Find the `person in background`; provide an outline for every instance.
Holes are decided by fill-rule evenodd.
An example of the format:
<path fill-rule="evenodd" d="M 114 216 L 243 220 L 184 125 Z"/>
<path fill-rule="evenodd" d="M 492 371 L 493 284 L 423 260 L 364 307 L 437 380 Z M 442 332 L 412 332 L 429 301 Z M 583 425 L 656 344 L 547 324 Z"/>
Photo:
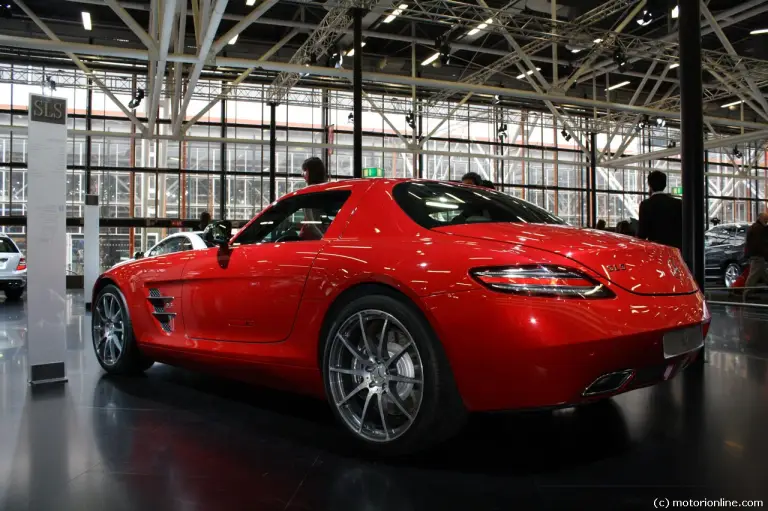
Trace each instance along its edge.
<path fill-rule="evenodd" d="M 495 187 L 492 181 L 488 180 L 482 180 L 482 187 L 490 189 L 495 190 Z"/>
<path fill-rule="evenodd" d="M 305 222 L 300 229 L 299 236 L 302 240 L 321 240 L 324 234 L 320 224 L 322 216 L 322 211 L 314 209 L 304 209 L 304 218 Z M 328 177 L 326 169 L 322 161 L 319 157 L 311 157 L 302 162 L 302 169 L 303 177 L 307 185 L 312 185 L 324 183 L 328 181 Z"/>
<path fill-rule="evenodd" d="M 602 219 L 599 219 L 596 225 L 596 229 L 599 230 L 606 230 L 606 221 Z"/>
<path fill-rule="evenodd" d="M 616 233 L 626 235 L 632 236 L 633 232 L 629 221 L 623 220 L 618 223 L 615 230 Z"/>
<path fill-rule="evenodd" d="M 478 174 L 474 172 L 469 172 L 463 175 L 461 180 L 463 184 L 481 187 L 484 186 L 482 177 Z"/>
<path fill-rule="evenodd" d="M 639 209 L 639 216 L 638 237 L 646 240 L 682 250 L 682 201 L 664 192 L 667 184 L 667 175 L 660 171 L 651 171 L 647 179 L 651 194 L 649 198 L 641 202 Z"/>
<path fill-rule="evenodd" d="M 765 227 L 768 222 L 768 212 L 764 212 L 759 215 L 755 223 L 748 229 L 746 239 L 745 254 L 749 259 L 749 275 L 746 280 L 745 284 L 744 297 L 745 301 L 750 291 L 749 288 L 761 282 L 768 283 L 768 265 L 765 263 L 768 258 L 768 228 Z"/>
<path fill-rule="evenodd" d="M 313 185 L 328 182 L 328 177 L 327 172 L 323 163 L 319 157 L 311 157 L 302 162 L 302 171 L 303 177 L 307 185 Z"/>
<path fill-rule="evenodd" d="M 207 211 L 203 211 L 200 216 L 200 220 L 199 229 L 200 231 L 204 231 L 211 221 L 211 214 Z"/>

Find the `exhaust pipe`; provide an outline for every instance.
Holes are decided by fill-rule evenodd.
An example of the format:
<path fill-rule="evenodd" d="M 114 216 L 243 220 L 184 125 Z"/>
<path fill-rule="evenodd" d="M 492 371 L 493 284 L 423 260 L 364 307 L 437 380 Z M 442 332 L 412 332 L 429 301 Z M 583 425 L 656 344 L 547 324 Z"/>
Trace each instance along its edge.
<path fill-rule="evenodd" d="M 634 370 L 626 370 L 617 372 L 610 373 L 600 376 L 583 391 L 582 396 L 586 397 L 610 393 L 614 392 L 620 389 L 631 379 L 634 374 Z"/>

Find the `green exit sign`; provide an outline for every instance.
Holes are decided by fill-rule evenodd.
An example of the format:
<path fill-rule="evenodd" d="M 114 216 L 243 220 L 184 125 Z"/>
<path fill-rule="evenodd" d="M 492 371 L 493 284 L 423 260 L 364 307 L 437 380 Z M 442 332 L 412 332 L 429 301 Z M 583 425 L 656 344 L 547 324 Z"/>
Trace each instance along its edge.
<path fill-rule="evenodd" d="M 681 187 L 672 187 L 672 194 L 677 195 L 682 195 L 683 193 L 683 188 Z"/>
<path fill-rule="evenodd" d="M 362 171 L 362 177 L 384 177 L 384 173 L 383 169 L 379 168 L 364 168 Z"/>

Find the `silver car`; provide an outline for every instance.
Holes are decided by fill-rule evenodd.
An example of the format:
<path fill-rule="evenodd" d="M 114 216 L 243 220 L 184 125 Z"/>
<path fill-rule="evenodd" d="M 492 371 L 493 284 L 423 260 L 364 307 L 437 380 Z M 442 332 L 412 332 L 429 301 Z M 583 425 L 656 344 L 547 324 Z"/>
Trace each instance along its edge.
<path fill-rule="evenodd" d="M 7 300 L 17 301 L 21 298 L 26 288 L 27 280 L 27 269 L 26 260 L 16 244 L 11 238 L 4 234 L 0 234 L 0 288 L 5 294 Z"/>

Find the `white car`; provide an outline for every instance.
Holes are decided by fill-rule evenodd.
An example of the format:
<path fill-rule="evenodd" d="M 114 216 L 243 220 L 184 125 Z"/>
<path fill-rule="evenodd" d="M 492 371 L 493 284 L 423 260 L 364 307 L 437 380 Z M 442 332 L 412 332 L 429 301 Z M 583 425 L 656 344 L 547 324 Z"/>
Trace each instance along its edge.
<path fill-rule="evenodd" d="M 27 280 L 27 268 L 26 259 L 12 239 L 4 234 L 0 234 L 0 290 L 4 291 L 7 300 L 15 301 L 21 298 L 26 288 Z"/>
<path fill-rule="evenodd" d="M 203 240 L 203 231 L 197 231 L 193 232 L 184 232 L 173 234 L 163 239 L 149 249 L 146 253 L 138 252 L 130 259 L 115 264 L 112 268 L 121 266 L 137 259 L 151 257 L 178 252 L 190 250 L 198 250 L 210 248 L 208 244 Z"/>

